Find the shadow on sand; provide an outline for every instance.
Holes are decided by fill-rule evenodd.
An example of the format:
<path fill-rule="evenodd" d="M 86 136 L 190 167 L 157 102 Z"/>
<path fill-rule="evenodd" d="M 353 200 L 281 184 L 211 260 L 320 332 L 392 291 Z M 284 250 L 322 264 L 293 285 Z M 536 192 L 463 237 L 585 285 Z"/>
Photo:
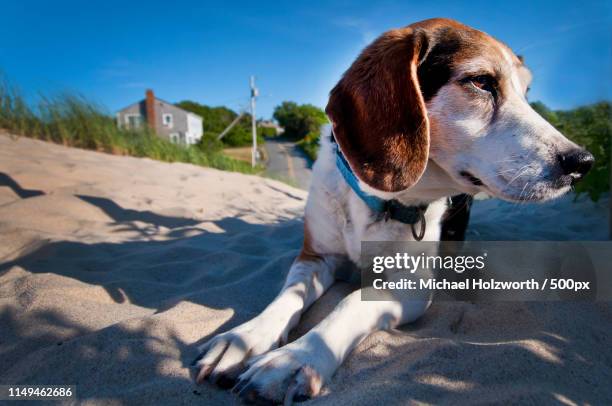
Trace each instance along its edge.
<path fill-rule="evenodd" d="M 31 190 L 22 188 L 13 178 L 6 174 L 0 171 L 0 187 L 9 187 L 17 195 L 22 199 L 44 195 L 44 192 L 37 190 Z"/>

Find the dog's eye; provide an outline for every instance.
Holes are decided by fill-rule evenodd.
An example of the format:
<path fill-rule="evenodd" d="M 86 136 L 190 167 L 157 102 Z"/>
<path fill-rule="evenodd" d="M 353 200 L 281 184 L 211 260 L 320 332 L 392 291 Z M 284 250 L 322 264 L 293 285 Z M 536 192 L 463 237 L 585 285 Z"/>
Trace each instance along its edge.
<path fill-rule="evenodd" d="M 492 76 L 488 75 L 480 75 L 469 78 L 470 83 L 471 83 L 476 87 L 485 91 L 493 93 L 495 89 L 495 80 Z"/>

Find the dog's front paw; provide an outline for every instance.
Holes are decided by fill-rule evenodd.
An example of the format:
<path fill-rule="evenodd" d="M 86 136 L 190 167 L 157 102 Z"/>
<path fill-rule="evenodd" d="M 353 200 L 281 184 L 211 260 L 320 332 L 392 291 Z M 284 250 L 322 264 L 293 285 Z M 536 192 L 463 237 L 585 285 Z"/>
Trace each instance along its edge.
<path fill-rule="evenodd" d="M 310 349 L 305 348 L 296 342 L 268 353 L 254 360 L 248 370 L 238 377 L 238 382 L 232 391 L 238 393 L 246 402 L 269 403 L 279 403 L 290 404 L 294 401 L 303 401 L 319 394 L 326 378 L 320 367 L 322 360 L 320 355 Z"/>
<path fill-rule="evenodd" d="M 212 382 L 224 388 L 231 388 L 235 383 L 237 376 L 246 368 L 246 363 L 250 358 L 264 353 L 278 347 L 281 341 L 286 339 L 284 329 L 274 323 L 270 323 L 262 318 L 256 318 L 227 332 L 218 335 L 199 347 L 200 354 L 192 365 L 197 369 L 196 381 L 199 385 L 207 378 Z"/>

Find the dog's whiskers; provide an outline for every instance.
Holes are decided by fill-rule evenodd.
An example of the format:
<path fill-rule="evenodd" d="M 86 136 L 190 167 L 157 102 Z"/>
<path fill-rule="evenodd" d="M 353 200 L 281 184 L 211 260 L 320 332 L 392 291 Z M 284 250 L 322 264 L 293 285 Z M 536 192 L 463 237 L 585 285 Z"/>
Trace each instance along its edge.
<path fill-rule="evenodd" d="M 517 171 L 518 173 L 508 182 L 507 186 L 509 186 L 520 177 L 524 175 L 528 174 L 529 170 L 533 170 L 535 169 L 531 167 L 531 164 L 527 164 L 522 167 Z"/>

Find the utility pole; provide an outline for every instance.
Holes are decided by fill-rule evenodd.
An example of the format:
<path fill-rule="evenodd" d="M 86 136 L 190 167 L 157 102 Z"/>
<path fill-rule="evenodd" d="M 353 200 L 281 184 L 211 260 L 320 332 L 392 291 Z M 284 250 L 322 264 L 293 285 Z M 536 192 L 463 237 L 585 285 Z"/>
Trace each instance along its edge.
<path fill-rule="evenodd" d="M 255 77 L 251 75 L 250 79 L 251 97 L 251 105 L 252 127 L 252 138 L 253 142 L 252 153 L 252 167 L 255 167 L 257 158 L 257 138 L 255 109 L 256 103 L 256 98 L 258 95 L 258 90 L 255 86 Z"/>

